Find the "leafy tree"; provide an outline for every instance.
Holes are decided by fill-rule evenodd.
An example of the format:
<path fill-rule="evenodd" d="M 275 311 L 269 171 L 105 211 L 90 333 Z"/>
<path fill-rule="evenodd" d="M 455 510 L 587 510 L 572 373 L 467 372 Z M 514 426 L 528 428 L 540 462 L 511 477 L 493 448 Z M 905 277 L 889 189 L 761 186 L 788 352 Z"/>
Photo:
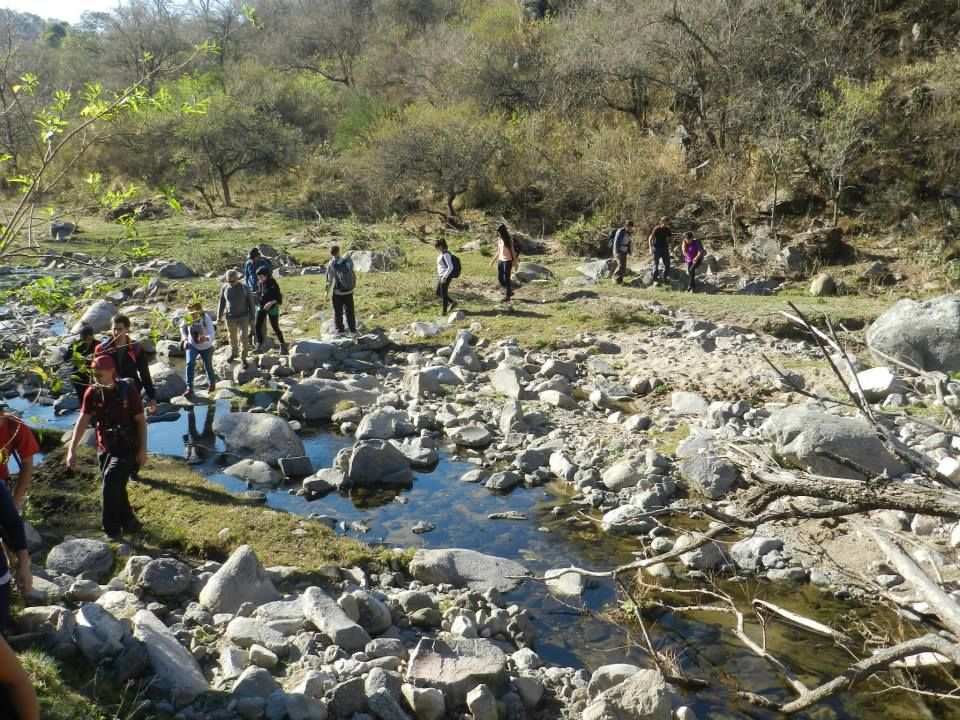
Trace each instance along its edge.
<path fill-rule="evenodd" d="M 453 203 L 459 195 L 467 191 L 472 183 L 488 175 L 491 170 L 491 163 L 502 141 L 501 130 L 495 121 L 479 116 L 468 107 L 441 109 L 417 105 L 409 108 L 398 118 L 387 123 L 372 141 L 373 160 L 386 186 L 425 184 L 443 197 L 449 216 L 457 216 Z"/>

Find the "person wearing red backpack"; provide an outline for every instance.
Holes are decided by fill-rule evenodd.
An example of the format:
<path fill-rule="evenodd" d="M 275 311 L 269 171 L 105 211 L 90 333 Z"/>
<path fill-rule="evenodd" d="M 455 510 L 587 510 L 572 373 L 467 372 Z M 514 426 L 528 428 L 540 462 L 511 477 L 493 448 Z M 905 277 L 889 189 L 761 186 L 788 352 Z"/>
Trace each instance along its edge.
<path fill-rule="evenodd" d="M 127 484 L 134 469 L 142 467 L 147 463 L 147 429 L 142 401 L 131 379 L 119 378 L 115 362 L 109 354 L 95 357 L 91 367 L 96 380 L 84 395 L 80 416 L 75 425 L 66 458 L 66 466 L 72 470 L 76 465 L 76 448 L 91 422 L 96 428 L 99 467 L 102 480 L 102 528 L 110 538 L 116 539 L 124 532 L 132 532 L 141 528 L 128 499 Z"/>
<path fill-rule="evenodd" d="M 41 449 L 31 429 L 20 419 L 7 413 L 8 405 L 0 399 L 0 478 L 11 493 L 17 507 L 21 506 L 33 473 L 33 458 Z M 11 478 L 8 463 L 11 458 L 15 459 L 19 467 L 19 474 L 15 484 Z"/>

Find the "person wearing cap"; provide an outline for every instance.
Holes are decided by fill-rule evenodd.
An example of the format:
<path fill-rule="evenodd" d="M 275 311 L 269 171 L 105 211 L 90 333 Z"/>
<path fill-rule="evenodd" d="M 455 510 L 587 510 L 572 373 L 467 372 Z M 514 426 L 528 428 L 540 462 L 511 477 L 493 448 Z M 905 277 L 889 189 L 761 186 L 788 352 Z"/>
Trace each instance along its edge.
<path fill-rule="evenodd" d="M 655 284 L 659 284 L 661 279 L 659 268 L 661 260 L 663 264 L 663 272 L 662 279 L 665 284 L 669 285 L 670 258 L 670 238 L 672 234 L 668 217 L 660 217 L 659 223 L 652 229 L 648 238 L 648 245 L 653 261 L 653 268 L 652 279 Z"/>
<path fill-rule="evenodd" d="M 79 332 L 77 340 L 70 345 L 64 352 L 63 361 L 72 363 L 74 370 L 70 376 L 78 401 L 81 401 L 90 382 L 89 362 L 98 343 L 93 328 L 88 325 L 83 325 Z"/>
<path fill-rule="evenodd" d="M 95 347 L 94 355 L 109 354 L 114 361 L 119 377 L 132 380 L 138 392 L 144 392 L 149 402 L 149 410 L 155 413 L 157 406 L 156 395 L 143 344 L 131 338 L 129 334 L 131 326 L 130 317 L 118 313 L 112 319 L 112 336 Z"/>
<path fill-rule="evenodd" d="M 212 318 L 203 309 L 202 302 L 192 302 L 187 308 L 188 313 L 184 315 L 180 325 L 181 345 L 186 352 L 186 379 L 187 387 L 183 397 L 189 397 L 193 394 L 196 364 L 198 357 L 202 360 L 207 378 L 208 384 L 208 392 L 214 392 L 216 380 L 212 362 L 215 328 Z"/>
<path fill-rule="evenodd" d="M 144 466 L 147 461 L 147 429 L 142 401 L 132 381 L 118 376 L 116 365 L 111 355 L 96 355 L 91 366 L 95 381 L 85 393 L 80 415 L 74 427 L 66 458 L 66 466 L 72 470 L 76 465 L 76 449 L 87 428 L 92 422 L 96 429 L 99 468 L 102 480 L 102 528 L 109 537 L 116 538 L 123 532 L 133 532 L 141 527 L 130 505 L 127 492 L 127 484 L 134 469 Z"/>
<path fill-rule="evenodd" d="M 225 281 L 220 293 L 217 312 L 217 323 L 221 322 L 225 317 L 233 360 L 239 356 L 245 366 L 252 345 L 250 337 L 256 313 L 256 307 L 253 296 L 244 284 L 240 282 L 242 275 L 236 270 L 230 270 L 226 273 Z M 243 346 L 241 352 L 240 345 L 241 341 Z"/>
<path fill-rule="evenodd" d="M 31 429 L 21 420 L 13 415 L 7 413 L 8 407 L 5 401 L 0 400 L 0 480 L 12 495 L 16 507 L 20 507 L 32 478 L 33 470 L 33 458 L 41 449 Z M 8 463 L 11 458 L 15 459 L 19 467 L 19 472 L 16 482 L 11 478 Z"/>

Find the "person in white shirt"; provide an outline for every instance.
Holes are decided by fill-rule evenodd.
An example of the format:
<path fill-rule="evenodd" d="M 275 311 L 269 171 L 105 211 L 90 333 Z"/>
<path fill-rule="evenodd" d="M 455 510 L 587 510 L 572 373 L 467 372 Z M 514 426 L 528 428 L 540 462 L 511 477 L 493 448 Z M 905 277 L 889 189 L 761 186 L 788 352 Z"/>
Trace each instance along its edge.
<path fill-rule="evenodd" d="M 455 301 L 450 299 L 449 294 L 449 287 L 454 269 L 454 265 L 445 240 L 439 238 L 435 243 L 435 248 L 438 253 L 436 265 L 438 280 L 436 290 L 436 295 L 440 298 L 442 306 L 442 313 L 445 314 L 459 304 Z"/>
<path fill-rule="evenodd" d="M 202 360 L 208 382 L 208 392 L 214 392 L 216 380 L 212 362 L 215 327 L 211 316 L 203 310 L 201 302 L 194 302 L 187 307 L 188 312 L 183 318 L 180 327 L 182 346 L 186 352 L 186 379 L 187 387 L 183 397 L 190 397 L 193 393 L 196 361 L 198 357 Z"/>

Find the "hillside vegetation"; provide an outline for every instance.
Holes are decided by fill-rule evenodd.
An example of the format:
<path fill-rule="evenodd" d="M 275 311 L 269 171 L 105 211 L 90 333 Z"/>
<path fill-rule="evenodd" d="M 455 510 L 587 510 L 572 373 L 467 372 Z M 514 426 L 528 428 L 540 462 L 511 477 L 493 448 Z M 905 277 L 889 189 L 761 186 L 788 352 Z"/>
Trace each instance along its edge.
<path fill-rule="evenodd" d="M 126 0 L 112 13 L 88 13 L 75 25 L 4 10 L 0 14 L 3 62 L 0 68 L 0 152 L 4 153 L 8 203 L 26 186 L 37 209 L 23 228 L 52 216 L 78 218 L 103 205 L 162 194 L 176 205 L 211 214 L 269 208 L 307 219 L 347 217 L 375 221 L 434 211 L 456 224 L 467 209 L 504 218 L 534 234 L 560 232 L 568 252 L 585 253 L 600 230 L 627 216 L 651 219 L 695 203 L 687 223 L 704 236 L 735 241 L 753 226 L 819 217 L 859 233 L 896 226 L 925 234 L 925 250 L 948 261 L 957 210 L 960 131 L 960 3 L 950 0 L 382 0 Z M 137 92 L 76 135 L 70 135 L 119 91 Z M 50 152 L 66 139 L 74 152 Z"/>

